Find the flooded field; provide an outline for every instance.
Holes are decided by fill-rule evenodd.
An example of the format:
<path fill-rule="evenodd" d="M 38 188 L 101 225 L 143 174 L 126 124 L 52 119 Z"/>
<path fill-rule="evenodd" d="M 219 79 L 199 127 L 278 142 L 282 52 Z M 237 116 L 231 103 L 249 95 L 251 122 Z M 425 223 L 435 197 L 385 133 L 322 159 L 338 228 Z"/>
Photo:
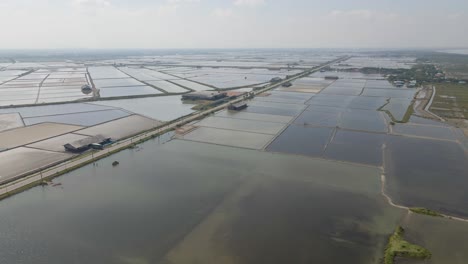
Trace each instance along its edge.
<path fill-rule="evenodd" d="M 467 224 L 450 219 L 432 218 L 407 212 L 404 207 L 422 207 L 453 216 L 468 217 L 468 154 L 462 130 L 443 122 L 425 118 L 422 110 L 413 111 L 413 104 L 421 104 L 428 93 L 422 88 L 397 87 L 382 69 L 410 69 L 416 58 L 407 57 L 377 56 L 352 52 L 352 56 L 299 79 L 287 78 L 336 59 L 345 54 L 301 51 L 238 51 L 167 54 L 59 62 L 8 62 L 0 65 L 0 106 L 9 107 L 0 109 L 0 184 L 18 176 L 78 156 L 65 152 L 64 144 L 100 135 L 115 140 L 124 139 L 194 113 L 194 104 L 184 104 L 181 94 L 192 91 L 223 90 L 251 92 L 282 79 L 289 79 L 279 86 L 245 101 L 248 108 L 241 110 L 222 110 L 177 127 L 174 132 L 148 141 L 63 175 L 47 183 L 2 200 L 0 204 L 0 263 L 48 264 L 77 263 L 121 264 L 253 264 L 262 263 L 381 264 L 387 239 L 399 224 L 406 229 L 405 238 L 429 249 L 434 257 L 423 263 L 466 264 Z M 11 107 L 9 105 L 55 103 L 30 107 Z M 88 84 L 94 91 L 85 94 L 84 84 Z M 398 258 L 396 263 L 419 263 Z"/>
<path fill-rule="evenodd" d="M 141 85 L 137 86 L 129 86 L 109 87 L 101 88 L 100 91 L 100 96 L 104 98 L 109 97 L 119 97 L 134 96 L 149 95 L 153 95 L 162 94 L 162 92 L 152 87 L 145 85 Z"/>
<path fill-rule="evenodd" d="M 11 113 L 7 114 L 0 114 L 0 132 L 3 131 L 7 130 L 24 126 L 24 124 L 19 113 Z"/>
<path fill-rule="evenodd" d="M 437 218 L 414 214 L 412 214 L 408 217 L 404 219 L 403 226 L 405 229 L 405 237 L 413 243 L 423 246 L 432 252 L 432 258 L 423 262 L 407 260 L 396 263 L 413 264 L 423 263 L 432 264 L 446 263 L 455 264 L 464 264 L 468 258 L 468 251 L 466 250 L 468 243 L 468 222 L 462 222 L 452 221 L 448 219 Z"/>
<path fill-rule="evenodd" d="M 140 150 L 127 150 L 98 162 L 98 166 L 90 165 L 54 180 L 61 186 L 37 187 L 3 201 L 0 205 L 1 221 L 0 230 L 2 234 L 0 263 L 63 263 L 72 255 L 77 262 L 122 263 L 190 263 L 194 260 L 204 263 L 213 261 L 217 263 L 282 263 L 290 261 L 297 263 L 336 263 L 345 260 L 349 263 L 376 263 L 381 256 L 386 237 L 391 232 L 401 215 L 401 211 L 390 207 L 379 193 L 379 170 L 373 168 L 253 151 L 177 140 L 158 146 L 156 139 L 140 146 Z M 111 166 L 113 159 L 122 163 L 116 169 Z M 289 174 L 291 166 L 296 169 L 293 175 Z"/>
<path fill-rule="evenodd" d="M 120 110 L 114 109 L 116 110 L 106 110 L 89 112 L 68 114 L 47 116 L 27 118 L 23 119 L 26 125 L 32 125 L 45 122 L 60 123 L 76 125 L 85 126 L 93 126 L 98 124 L 125 117 L 130 115 L 130 113 Z"/>
<path fill-rule="evenodd" d="M 0 133 L 0 148 L 4 148 L 6 149 L 13 148 L 45 139 L 78 130 L 83 128 L 79 126 L 59 124 L 49 123 L 44 123 L 31 126 L 18 128 L 6 131 Z"/>
<path fill-rule="evenodd" d="M 251 149 L 262 149 L 275 137 L 272 135 L 255 133 L 244 131 L 227 130 L 223 129 L 205 127 L 201 127 L 183 136 L 183 139 L 191 141 L 201 142 L 214 144 L 221 145 Z"/>
<path fill-rule="evenodd" d="M 65 102 L 91 98 L 92 95 L 82 93 L 81 88 L 84 85 L 89 85 L 85 69 L 73 70 L 66 68 L 59 71 L 55 68 L 36 69 L 38 68 L 23 72 L 19 71 L 1 71 L 3 76 L 3 82 L 0 80 L 0 106 L 28 104 L 37 104 L 53 102 Z"/>
<path fill-rule="evenodd" d="M 432 138 L 442 140 L 451 140 L 455 141 L 456 139 L 455 131 L 452 128 L 444 126 L 431 126 L 411 124 L 397 124 L 392 127 L 392 133 L 396 134 L 420 137 Z"/>
<path fill-rule="evenodd" d="M 335 160 L 339 160 L 353 162 L 378 166 L 382 166 L 383 147 L 387 138 L 386 135 L 374 133 L 366 133 L 342 130 L 337 130 L 337 131 L 332 140 L 328 145 L 324 154 L 324 157 Z"/>
<path fill-rule="evenodd" d="M 90 136 L 95 136 L 102 135 L 106 137 L 111 138 L 114 140 L 123 139 L 153 128 L 163 123 L 152 119 L 137 115 L 130 115 L 132 116 L 125 117 L 118 119 L 105 123 L 91 127 L 76 131 L 75 130 L 75 134 L 85 135 Z"/>
<path fill-rule="evenodd" d="M 466 152 L 460 145 L 454 142 L 401 137 L 390 137 L 387 142 L 387 146 L 385 154 L 385 169 L 387 176 L 387 191 L 394 200 L 394 202 L 411 207 L 423 207 L 448 214 L 460 216 L 468 216 L 468 197 L 465 192 L 468 187 L 468 168 Z"/>
<path fill-rule="evenodd" d="M 68 154 L 23 147 L 21 147 L 6 151 L 0 152 L 0 165 L 1 169 L 0 174 L 0 184 L 24 173 L 35 170 L 43 166 L 46 166 L 61 161 L 65 160 L 72 156 Z"/>
<path fill-rule="evenodd" d="M 92 103 L 98 107 L 106 107 L 104 106 L 122 108 L 129 111 L 145 116 L 153 118 L 157 120 L 165 121 L 169 121 L 189 114 L 195 111 L 192 110 L 193 105 L 189 104 L 184 104 L 181 100 L 181 96 L 166 96 L 164 97 L 141 98 L 135 99 L 128 99 L 107 101 L 103 101 Z"/>
<path fill-rule="evenodd" d="M 170 82 L 161 80 L 163 81 L 149 81 L 148 83 L 158 88 L 163 90 L 167 93 L 186 93 L 190 91 L 189 89 L 186 89 L 180 86 Z"/>
<path fill-rule="evenodd" d="M 236 111 L 221 111 L 216 114 L 217 117 L 221 117 L 232 118 L 250 120 L 262 121 L 269 122 L 282 123 L 286 124 L 290 122 L 293 118 L 288 116 L 275 115 L 261 114 L 252 113 L 241 111 L 242 112 Z"/>
<path fill-rule="evenodd" d="M 199 122 L 195 123 L 196 126 L 209 127 L 223 129 L 250 132 L 264 134 L 270 134 L 275 135 L 279 133 L 286 125 L 280 123 L 274 122 L 270 122 L 255 120 L 236 119 L 232 118 L 214 117 L 209 117 Z"/>
<path fill-rule="evenodd" d="M 326 128 L 306 127 L 295 125 L 291 125 L 266 149 L 269 151 L 290 153 L 314 156 L 321 156 L 324 150 L 332 135 L 334 130 L 330 128 Z"/>

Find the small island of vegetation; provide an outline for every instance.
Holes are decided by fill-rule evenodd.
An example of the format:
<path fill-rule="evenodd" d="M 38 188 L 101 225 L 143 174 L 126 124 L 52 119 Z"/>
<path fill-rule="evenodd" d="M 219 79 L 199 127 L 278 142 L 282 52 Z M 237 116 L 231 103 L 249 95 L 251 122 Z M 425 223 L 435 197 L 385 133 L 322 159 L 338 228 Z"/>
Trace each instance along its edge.
<path fill-rule="evenodd" d="M 409 210 L 414 213 L 425 215 L 437 217 L 443 217 L 443 215 L 435 211 L 426 208 L 422 208 L 418 207 L 416 208 L 410 208 Z"/>
<path fill-rule="evenodd" d="M 404 233 L 404 229 L 400 226 L 398 226 L 395 231 L 390 238 L 385 251 L 384 260 L 384 264 L 394 264 L 395 257 L 401 257 L 423 259 L 427 259 L 431 258 L 431 253 L 426 249 L 420 246 L 405 241 L 403 237 Z"/>

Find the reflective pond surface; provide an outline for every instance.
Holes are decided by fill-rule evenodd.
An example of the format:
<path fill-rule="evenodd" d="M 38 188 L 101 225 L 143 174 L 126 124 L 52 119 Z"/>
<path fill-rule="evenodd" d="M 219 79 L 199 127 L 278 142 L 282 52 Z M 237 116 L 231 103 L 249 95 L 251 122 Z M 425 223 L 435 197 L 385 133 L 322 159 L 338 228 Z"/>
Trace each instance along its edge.
<path fill-rule="evenodd" d="M 1 263 L 68 263 L 72 260 L 76 263 L 189 263 L 194 261 L 224 263 L 308 263 L 312 262 L 327 263 L 377 263 L 387 238 L 402 212 L 390 207 L 379 193 L 379 169 L 291 156 L 175 140 L 162 145 L 163 139 L 155 139 L 134 150 L 127 150 L 55 179 L 57 186 L 37 187 L 3 201 L 0 205 Z M 116 168 L 110 165 L 115 159 L 121 162 Z"/>
<path fill-rule="evenodd" d="M 423 207 L 448 214 L 462 216 L 468 216 L 468 198 L 466 190 L 468 189 L 468 166 L 466 152 L 455 142 L 422 139 L 417 138 L 397 137 L 390 137 L 388 141 L 385 156 L 385 167 L 388 185 L 386 186 L 387 192 L 391 195 L 395 202 L 411 207 Z"/>

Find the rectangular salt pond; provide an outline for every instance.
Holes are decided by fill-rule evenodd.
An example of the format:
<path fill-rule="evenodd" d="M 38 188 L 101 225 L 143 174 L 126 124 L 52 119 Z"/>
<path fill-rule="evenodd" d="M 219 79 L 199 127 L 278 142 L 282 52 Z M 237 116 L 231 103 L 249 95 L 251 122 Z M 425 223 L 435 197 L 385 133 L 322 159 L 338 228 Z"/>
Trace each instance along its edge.
<path fill-rule="evenodd" d="M 409 122 L 415 124 L 433 125 L 436 126 L 450 126 L 446 123 L 444 123 L 440 121 L 432 119 L 424 118 L 413 115 L 410 118 Z"/>
<path fill-rule="evenodd" d="M 224 111 L 219 112 L 214 116 L 220 117 L 251 120 L 260 121 L 270 122 L 274 122 L 286 124 L 290 122 L 293 118 L 288 116 L 273 115 L 263 114 L 251 113 L 243 111 L 232 111 L 226 110 Z"/>
<path fill-rule="evenodd" d="M 151 129 L 163 124 L 160 122 L 152 119 L 137 115 L 132 115 L 127 117 L 126 117 L 91 127 L 80 130 L 73 133 L 77 134 L 91 136 L 103 135 L 103 136 L 111 138 L 115 140 L 126 138 Z"/>
<path fill-rule="evenodd" d="M 287 99 L 306 100 L 308 100 L 313 96 L 315 95 L 311 94 L 304 93 L 292 92 L 282 91 L 272 90 L 274 91 L 268 92 L 266 92 L 270 94 L 270 96 L 282 98 Z"/>
<path fill-rule="evenodd" d="M 47 93 L 43 93 L 41 92 L 39 96 L 39 101 L 40 99 L 55 98 L 62 98 L 73 97 L 90 98 L 93 96 L 91 95 L 84 95 L 83 93 L 76 91 L 56 91 L 58 92 Z"/>
<path fill-rule="evenodd" d="M 434 140 L 396 136 L 391 136 L 387 141 L 385 157 L 386 187 L 387 192 L 396 204 L 401 204 L 410 207 L 422 207 L 451 215 L 468 217 L 468 197 L 465 192 L 468 188 L 468 164 L 466 151 L 456 142 Z M 417 150 L 417 155 L 413 152 Z"/>
<path fill-rule="evenodd" d="M 267 102 L 256 100 L 260 97 L 257 97 L 247 103 L 250 106 L 255 106 L 268 107 L 281 109 L 288 110 L 294 110 L 301 111 L 307 106 L 303 104 L 279 103 L 277 102 Z"/>
<path fill-rule="evenodd" d="M 321 91 L 321 94 L 327 94 L 346 95 L 354 95 L 356 96 L 361 94 L 362 92 L 362 88 L 349 87 L 335 86 L 330 86 Z"/>
<path fill-rule="evenodd" d="M 347 129 L 374 132 L 379 132 L 384 133 L 388 132 L 388 126 L 386 120 L 383 116 L 381 112 L 377 111 L 368 110 L 352 109 L 347 109 L 343 111 L 339 127 Z"/>
<path fill-rule="evenodd" d="M 42 95 L 58 93 L 72 93 L 79 94 L 84 96 L 83 92 L 82 94 L 81 86 L 56 86 L 52 87 L 41 87 L 41 89 L 40 94 Z"/>
<path fill-rule="evenodd" d="M 134 79 L 130 78 L 124 78 L 120 79 L 110 79 L 94 80 L 94 85 L 95 83 L 96 88 L 100 89 L 101 88 L 117 87 L 136 86 L 144 86 L 145 84 Z"/>
<path fill-rule="evenodd" d="M 113 110 L 108 110 L 69 114 L 53 115 L 37 117 L 29 118 L 25 118 L 24 121 L 26 125 L 30 125 L 47 122 L 59 123 L 75 125 L 84 126 L 93 126 L 98 124 L 125 117 L 130 115 L 130 113 L 120 110 L 117 109 Z"/>
<path fill-rule="evenodd" d="M 186 140 L 222 145 L 242 148 L 253 149 L 262 149 L 275 137 L 272 135 L 255 133 L 243 131 L 228 130 L 215 128 L 205 127 L 200 127 L 182 137 Z"/>
<path fill-rule="evenodd" d="M 302 93 L 315 94 L 320 92 L 323 88 L 318 86 L 314 86 L 302 87 L 290 86 L 292 87 L 281 87 L 274 89 L 278 91 L 293 92 Z"/>
<path fill-rule="evenodd" d="M 192 104 L 184 104 L 180 96 L 162 96 L 160 97 L 140 98 L 105 101 L 93 102 L 92 105 L 103 107 L 115 107 L 122 108 L 128 111 L 162 121 L 170 121 L 194 112 Z"/>
<path fill-rule="evenodd" d="M 38 93 L 38 87 L 33 87 L 15 88 L 1 88 L 0 86 L 0 93 L 5 94 L 9 94 L 14 93 L 12 94 L 33 93 Z"/>
<path fill-rule="evenodd" d="M 9 95 L 2 94 L 0 91 L 0 99 L 3 101 L 8 101 L 25 100 L 32 100 L 37 98 L 37 94 L 23 94 L 25 95 L 17 94 L 7 94 Z"/>
<path fill-rule="evenodd" d="M 5 109 L 0 109 L 0 113 L 12 113 L 16 112 L 20 113 L 23 118 L 43 116 L 61 114 L 65 114 L 85 112 L 114 109 L 114 108 L 107 106 L 101 106 L 92 104 L 82 103 L 71 103 L 67 104 L 62 104 L 42 106 L 24 107 L 13 108 Z"/>
<path fill-rule="evenodd" d="M 328 106 L 316 105 L 310 105 L 304 110 L 312 112 L 317 112 L 334 113 L 340 113 L 344 111 L 345 111 L 345 109 L 337 107 Z"/>
<path fill-rule="evenodd" d="M 455 141 L 457 138 L 452 128 L 450 127 L 426 125 L 401 124 L 396 123 L 392 128 L 392 134 L 400 135 L 404 135 L 418 137 L 423 137 L 436 139 L 441 140 L 451 140 Z"/>
<path fill-rule="evenodd" d="M 279 103 L 300 104 L 304 104 L 307 100 L 308 99 L 298 99 L 282 98 L 279 96 L 263 96 L 261 97 L 257 97 L 256 96 L 255 101 L 274 102 Z"/>
<path fill-rule="evenodd" d="M 320 94 L 317 94 L 308 101 L 307 104 L 314 105 L 318 105 L 329 106 L 345 108 L 349 105 L 354 98 L 358 98 L 356 96 L 344 95 L 321 94 Z"/>
<path fill-rule="evenodd" d="M 213 90 L 213 88 L 194 82 L 186 80 L 172 80 L 172 82 L 173 82 L 180 85 L 195 91 L 202 91 L 209 90 Z"/>
<path fill-rule="evenodd" d="M 383 146 L 387 135 L 381 134 L 349 131 L 338 129 L 332 141 L 328 145 L 324 154 L 324 157 L 330 159 L 371 165 L 378 166 L 382 166 Z"/>
<path fill-rule="evenodd" d="M 43 124 L 39 124 L 32 126 L 18 128 L 6 131 L 0 133 L 0 148 L 6 149 L 13 148 L 49 138 L 81 129 L 83 127 L 77 126 L 61 124 L 45 123 Z"/>
<path fill-rule="evenodd" d="M 195 123 L 196 126 L 210 127 L 215 128 L 230 130 L 242 131 L 249 132 L 267 134 L 275 135 L 279 133 L 285 126 L 284 124 L 278 123 L 253 120 L 240 119 L 217 117 L 208 117 L 199 122 Z"/>
<path fill-rule="evenodd" d="M 141 71 L 146 74 L 150 75 L 157 79 L 164 80 L 169 80 L 180 79 L 176 77 L 171 75 L 160 72 L 155 70 L 147 69 L 142 69 Z"/>
<path fill-rule="evenodd" d="M 115 67 L 110 66 L 106 66 L 104 67 L 89 67 L 88 70 L 93 80 L 95 81 L 99 79 L 103 79 L 122 78 L 129 78 L 129 76 L 115 68 Z"/>
<path fill-rule="evenodd" d="M 259 106 L 255 105 L 250 105 L 246 108 L 248 109 L 242 110 L 245 112 L 275 115 L 288 116 L 292 116 L 290 117 L 296 116 L 302 112 L 302 110 L 292 109 L 288 109 L 276 107 Z"/>
<path fill-rule="evenodd" d="M 167 92 L 168 93 L 184 93 L 189 92 L 189 90 L 177 85 L 167 81 L 149 81 L 148 83 L 154 86 Z"/>
<path fill-rule="evenodd" d="M 364 88 L 366 81 L 364 80 L 337 80 L 328 87 L 338 87 L 355 88 Z"/>
<path fill-rule="evenodd" d="M 19 114 L 20 113 L 11 113 L 7 114 L 0 114 L 0 132 L 3 131 L 24 126 L 23 120 Z"/>
<path fill-rule="evenodd" d="M 90 98 L 90 96 L 86 97 L 87 96 L 68 96 L 66 97 L 50 97 L 46 98 L 40 97 L 37 103 L 37 104 L 48 103 L 56 103 L 71 102 L 79 100 L 86 98 Z"/>
<path fill-rule="evenodd" d="M 365 87 L 366 88 L 376 88 L 382 89 L 380 88 L 390 89 L 394 88 L 398 89 L 398 88 L 392 85 L 389 81 L 385 80 L 367 80 Z"/>
<path fill-rule="evenodd" d="M 279 152 L 312 156 L 321 156 L 332 135 L 334 128 L 312 127 L 308 127 L 296 125 L 290 125 L 286 130 L 281 133 L 267 148 L 268 151 L 275 152 Z"/>
<path fill-rule="evenodd" d="M 1 100 L 1 97 L 0 100 L 0 106 L 6 106 L 21 105 L 34 104 L 36 100 L 35 99 L 31 99 L 13 100 Z"/>
<path fill-rule="evenodd" d="M 162 94 L 162 92 L 152 87 L 148 86 L 129 86 L 127 87 L 119 87 L 103 88 L 99 89 L 100 91 L 100 96 L 103 97 L 123 97 L 128 96 L 149 95 L 153 95 Z"/>
<path fill-rule="evenodd" d="M 297 119 L 294 122 L 294 124 L 306 126 L 308 125 L 321 126 L 334 127 L 338 126 L 339 122 L 340 122 L 341 112 L 327 112 L 308 110 L 299 115 Z"/>
<path fill-rule="evenodd" d="M 348 106 L 349 108 L 360 109 L 372 110 L 376 110 L 387 104 L 387 103 L 389 99 L 388 98 L 380 97 L 372 97 L 360 96 L 355 98 L 350 102 Z"/>
<path fill-rule="evenodd" d="M 58 152 L 62 152 L 67 153 L 67 152 L 64 147 L 65 144 L 71 143 L 80 140 L 85 139 L 90 137 L 88 136 L 80 135 L 76 134 L 71 133 L 67 134 L 40 141 L 26 146 L 31 148 L 44 150 Z"/>
<path fill-rule="evenodd" d="M 161 79 L 154 76 L 157 74 L 151 74 L 155 72 L 147 69 L 143 69 L 139 68 L 139 69 L 124 67 L 119 68 L 124 72 L 136 79 L 142 81 L 148 81 L 161 80 Z"/>
<path fill-rule="evenodd" d="M 0 153 L 0 168 L 2 168 L 0 171 L 0 183 L 10 180 L 15 177 L 20 175 L 37 169 L 49 165 L 62 161 L 71 157 L 71 155 L 63 153 L 54 152 L 21 147 L 10 150 L 1 152 Z"/>
<path fill-rule="evenodd" d="M 364 88 L 363 94 L 361 95 L 366 96 L 375 96 L 382 97 L 401 98 L 405 98 L 410 99 L 414 98 L 415 95 L 417 90 L 415 89 L 407 89 L 403 88 L 399 89 L 376 89 Z"/>

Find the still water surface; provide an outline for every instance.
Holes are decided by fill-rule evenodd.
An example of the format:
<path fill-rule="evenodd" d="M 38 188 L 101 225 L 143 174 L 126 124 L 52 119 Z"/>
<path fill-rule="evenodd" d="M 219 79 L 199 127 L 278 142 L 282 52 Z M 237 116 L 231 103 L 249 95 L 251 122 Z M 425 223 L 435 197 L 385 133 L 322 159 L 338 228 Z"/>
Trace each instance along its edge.
<path fill-rule="evenodd" d="M 378 263 L 387 236 L 393 229 L 402 211 L 389 206 L 380 194 L 379 169 L 296 156 L 269 153 L 176 140 L 161 145 L 155 140 L 141 145 L 138 149 L 124 151 L 98 162 L 97 166 L 89 165 L 54 180 L 59 186 L 37 187 L 2 201 L 0 205 L 0 263 L 52 264 L 73 263 L 136 263 L 312 263 Z M 110 165 L 115 159 L 121 162 L 116 168 Z"/>

